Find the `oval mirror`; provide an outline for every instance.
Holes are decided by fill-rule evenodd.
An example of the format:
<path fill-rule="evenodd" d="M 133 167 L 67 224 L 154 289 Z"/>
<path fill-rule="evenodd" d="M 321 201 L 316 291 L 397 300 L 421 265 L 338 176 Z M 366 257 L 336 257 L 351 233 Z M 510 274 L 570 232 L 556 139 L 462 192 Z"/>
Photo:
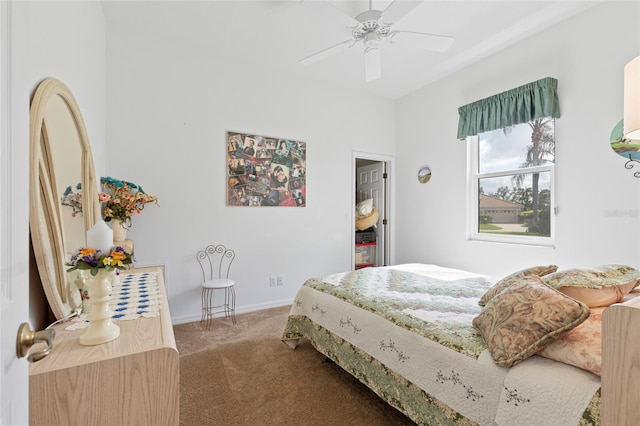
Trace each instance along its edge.
<path fill-rule="evenodd" d="M 81 305 L 80 296 L 73 282 L 76 277 L 66 272 L 66 262 L 72 252 L 86 244 L 86 231 L 92 227 L 99 213 L 98 190 L 90 144 L 79 108 L 71 92 L 65 84 L 55 79 L 48 79 L 40 83 L 31 103 L 30 116 L 30 229 L 34 255 L 45 294 L 54 316 L 58 319 L 64 318 Z"/>

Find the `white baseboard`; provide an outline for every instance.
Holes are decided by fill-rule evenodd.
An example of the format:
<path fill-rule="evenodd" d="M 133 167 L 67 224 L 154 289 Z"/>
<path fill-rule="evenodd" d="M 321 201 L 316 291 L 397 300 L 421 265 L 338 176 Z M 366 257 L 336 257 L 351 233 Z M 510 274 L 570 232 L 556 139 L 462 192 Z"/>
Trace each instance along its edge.
<path fill-rule="evenodd" d="M 236 307 L 236 315 L 262 310 L 280 307 L 285 306 L 292 305 L 294 300 L 292 298 L 287 300 L 283 300 L 257 304 L 239 307 Z M 199 321 L 201 320 L 201 311 L 192 315 L 177 317 L 172 316 L 172 324 L 175 325 Z M 224 315 L 222 313 L 215 316 L 220 317 Z"/>

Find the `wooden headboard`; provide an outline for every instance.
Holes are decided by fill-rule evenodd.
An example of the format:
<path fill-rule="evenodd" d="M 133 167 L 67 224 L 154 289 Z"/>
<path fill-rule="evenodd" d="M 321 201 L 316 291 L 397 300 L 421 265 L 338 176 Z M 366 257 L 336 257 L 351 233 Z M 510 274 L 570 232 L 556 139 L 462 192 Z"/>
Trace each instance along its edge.
<path fill-rule="evenodd" d="M 601 412 L 601 421 L 603 426 L 615 426 L 640 425 L 640 296 L 623 303 L 613 305 L 603 311 L 602 334 L 602 361 L 601 394 L 602 401 Z"/>

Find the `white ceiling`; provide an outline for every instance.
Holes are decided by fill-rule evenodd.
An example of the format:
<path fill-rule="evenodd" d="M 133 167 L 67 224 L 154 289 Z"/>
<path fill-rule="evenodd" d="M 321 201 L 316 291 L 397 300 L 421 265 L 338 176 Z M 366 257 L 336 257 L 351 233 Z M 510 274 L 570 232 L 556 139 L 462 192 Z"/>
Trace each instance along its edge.
<path fill-rule="evenodd" d="M 108 26 L 129 26 L 142 31 L 161 32 L 194 45 L 202 44 L 204 49 L 222 59 L 227 58 L 248 62 L 259 69 L 263 67 L 295 73 L 305 77 L 324 81 L 391 99 L 397 99 L 514 43 L 576 14 L 602 1 L 561 0 L 557 1 L 530 1 L 522 0 L 500 1 L 481 0 L 469 1 L 442 1 L 426 0 L 394 25 L 393 29 L 455 36 L 455 42 L 446 54 L 414 49 L 399 43 L 381 45 L 382 78 L 366 84 L 364 77 L 364 56 L 361 43 L 314 64 L 300 65 L 296 61 L 351 37 L 343 13 L 353 16 L 369 8 L 367 0 L 327 1 L 330 5 L 316 4 L 324 0 L 250 1 L 123 1 L 102 0 Z M 384 10 L 390 2 L 374 0 L 373 9 Z"/>

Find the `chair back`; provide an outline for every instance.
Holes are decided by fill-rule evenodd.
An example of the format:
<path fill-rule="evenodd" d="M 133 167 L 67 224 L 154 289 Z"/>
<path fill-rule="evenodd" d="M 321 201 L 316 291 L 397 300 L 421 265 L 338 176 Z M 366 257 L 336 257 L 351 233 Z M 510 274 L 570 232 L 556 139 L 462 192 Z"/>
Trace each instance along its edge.
<path fill-rule="evenodd" d="M 203 282 L 206 281 L 217 278 L 229 278 L 229 273 L 232 263 L 235 258 L 235 253 L 232 249 L 228 249 L 223 245 L 208 245 L 205 249 L 198 252 L 196 256 L 202 271 Z"/>

